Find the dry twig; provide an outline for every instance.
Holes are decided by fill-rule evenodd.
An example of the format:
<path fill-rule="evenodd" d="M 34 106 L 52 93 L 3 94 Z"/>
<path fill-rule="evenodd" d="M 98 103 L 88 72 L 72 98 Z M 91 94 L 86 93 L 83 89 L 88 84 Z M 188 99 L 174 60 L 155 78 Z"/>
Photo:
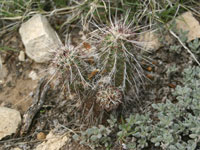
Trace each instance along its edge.
<path fill-rule="evenodd" d="M 42 107 L 44 103 L 47 91 L 48 91 L 50 87 L 47 83 L 46 85 L 46 81 L 45 77 L 41 79 L 38 86 L 36 90 L 35 96 L 33 102 L 33 103 L 30 107 L 26 112 L 23 117 L 23 122 L 22 127 L 20 133 L 22 135 L 26 134 L 28 132 L 34 118 L 37 113 Z"/>

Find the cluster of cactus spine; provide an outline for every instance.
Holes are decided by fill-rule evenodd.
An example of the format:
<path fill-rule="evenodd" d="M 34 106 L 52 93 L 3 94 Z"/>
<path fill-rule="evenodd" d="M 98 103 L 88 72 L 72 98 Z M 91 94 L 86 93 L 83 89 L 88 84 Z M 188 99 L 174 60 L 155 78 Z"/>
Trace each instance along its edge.
<path fill-rule="evenodd" d="M 100 106 L 103 109 L 109 112 L 110 111 L 115 109 L 120 105 L 118 104 L 122 103 L 122 97 L 123 99 L 122 93 L 119 88 L 118 90 L 116 87 L 107 85 L 108 86 L 103 86 L 103 88 L 99 88 L 97 94 L 96 93 L 97 98 L 96 96 L 96 101 Z"/>

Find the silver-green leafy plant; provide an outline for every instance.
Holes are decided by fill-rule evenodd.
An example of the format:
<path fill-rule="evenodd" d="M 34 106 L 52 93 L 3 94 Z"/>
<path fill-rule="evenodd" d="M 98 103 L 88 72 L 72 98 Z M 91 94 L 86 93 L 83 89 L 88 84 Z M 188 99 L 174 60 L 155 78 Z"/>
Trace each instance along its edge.
<path fill-rule="evenodd" d="M 177 65 L 173 64 L 173 65 L 168 67 L 166 72 L 167 76 L 171 76 L 169 75 L 172 74 L 178 71 L 178 69 Z"/>
<path fill-rule="evenodd" d="M 169 48 L 169 49 L 171 52 L 175 52 L 179 54 L 180 53 L 181 53 L 182 48 L 181 50 L 182 46 L 178 45 L 171 45 Z"/>
<path fill-rule="evenodd" d="M 149 114 L 144 115 L 140 115 L 136 114 L 137 115 L 130 115 L 123 123 L 119 125 L 119 131 L 117 134 L 119 143 L 123 143 L 123 147 L 124 146 L 129 149 L 134 149 L 139 148 L 141 149 L 148 146 L 148 140 L 150 140 L 151 135 L 152 127 L 151 125 L 152 121 L 150 118 Z"/>
<path fill-rule="evenodd" d="M 199 54 L 200 52 L 200 42 L 198 38 L 196 39 L 195 40 L 188 43 L 188 45 L 191 50 L 194 54 Z"/>
<path fill-rule="evenodd" d="M 178 35 L 179 33 L 179 36 L 180 40 L 184 43 L 188 41 L 188 35 L 189 31 L 185 31 L 181 29 L 180 28 Z"/>
<path fill-rule="evenodd" d="M 80 142 L 80 144 L 82 144 L 88 146 L 92 149 L 94 149 L 98 147 L 103 147 L 101 146 L 109 147 L 109 142 L 110 144 L 111 138 L 108 136 L 111 132 L 112 131 L 108 128 L 102 125 L 97 126 L 99 127 L 94 127 L 96 126 L 87 129 L 86 131 L 81 132 L 81 135 L 75 134 L 74 136 L 73 134 L 73 139 Z"/>

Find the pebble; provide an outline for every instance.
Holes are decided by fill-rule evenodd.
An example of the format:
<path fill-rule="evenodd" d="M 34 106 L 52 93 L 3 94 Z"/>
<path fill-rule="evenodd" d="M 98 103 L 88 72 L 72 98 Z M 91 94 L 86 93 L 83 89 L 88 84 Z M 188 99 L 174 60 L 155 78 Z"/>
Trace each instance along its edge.
<path fill-rule="evenodd" d="M 35 71 L 31 71 L 28 76 L 30 78 L 33 80 L 37 80 L 38 78 L 37 73 Z"/>
<path fill-rule="evenodd" d="M 42 140 L 46 139 L 46 134 L 43 132 L 39 132 L 37 135 L 37 139 L 41 141 Z"/>
<path fill-rule="evenodd" d="M 21 50 L 18 57 L 19 61 L 25 61 L 25 53 L 22 51 Z"/>

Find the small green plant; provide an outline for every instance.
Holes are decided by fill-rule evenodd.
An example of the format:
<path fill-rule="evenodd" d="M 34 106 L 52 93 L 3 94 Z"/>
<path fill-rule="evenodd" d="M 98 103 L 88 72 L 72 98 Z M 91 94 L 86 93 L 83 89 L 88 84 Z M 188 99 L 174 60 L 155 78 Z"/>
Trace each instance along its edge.
<path fill-rule="evenodd" d="M 182 46 L 178 45 L 171 45 L 169 48 L 169 49 L 171 52 L 175 52 L 179 54 L 180 54 L 182 50 Z"/>
<path fill-rule="evenodd" d="M 189 31 L 184 31 L 181 29 L 180 28 L 179 34 L 180 40 L 184 43 L 186 43 L 188 40 L 188 35 Z"/>
<path fill-rule="evenodd" d="M 169 75 L 178 71 L 178 67 L 174 64 L 174 65 L 168 67 L 167 72 L 166 73 L 168 77 Z"/>
<path fill-rule="evenodd" d="M 195 40 L 188 43 L 188 45 L 191 50 L 194 54 L 199 54 L 200 52 L 200 42 L 198 38 L 196 39 Z"/>
<path fill-rule="evenodd" d="M 151 125 L 152 121 L 149 116 L 148 114 L 144 115 L 140 115 L 136 114 L 137 115 L 131 115 L 120 125 L 119 126 L 119 130 L 120 130 L 117 134 L 119 143 L 123 143 L 123 145 L 129 149 L 141 148 L 139 149 L 141 149 L 148 146 L 148 142 L 150 138 L 150 134 L 152 130 L 152 126 Z"/>
<path fill-rule="evenodd" d="M 111 132 L 112 131 L 108 128 L 102 125 L 97 126 L 99 127 L 94 127 L 90 128 L 85 131 L 81 132 L 81 135 L 74 134 L 73 139 L 80 142 L 80 144 L 83 144 L 88 146 L 92 149 L 94 149 L 98 147 L 105 146 L 105 147 L 109 147 L 110 146 L 109 142 L 110 144 L 111 138 L 109 136 Z"/>
<path fill-rule="evenodd" d="M 112 146 L 111 141 L 111 136 L 110 138 L 111 133 L 117 126 L 117 119 L 113 116 L 111 114 L 110 119 L 107 120 L 108 124 L 109 124 L 108 127 L 103 126 L 105 125 L 99 125 L 97 128 L 96 126 L 86 129 L 88 130 L 83 131 L 78 135 L 79 134 L 74 134 L 73 137 L 74 140 L 79 142 L 81 144 L 89 146 L 91 149 L 95 149 L 95 148 L 104 146 L 105 147 L 108 149 Z"/>

